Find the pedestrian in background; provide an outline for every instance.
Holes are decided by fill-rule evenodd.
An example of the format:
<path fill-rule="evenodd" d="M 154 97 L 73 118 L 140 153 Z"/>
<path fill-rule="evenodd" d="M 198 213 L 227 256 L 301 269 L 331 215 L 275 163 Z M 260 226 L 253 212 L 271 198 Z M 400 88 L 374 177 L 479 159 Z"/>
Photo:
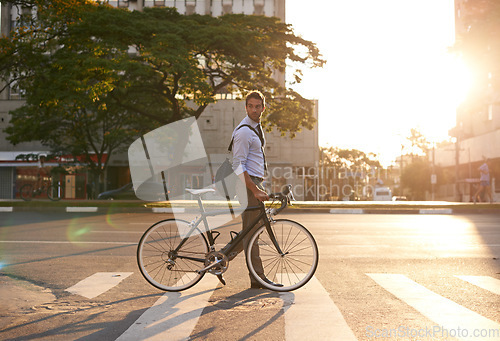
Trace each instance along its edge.
<path fill-rule="evenodd" d="M 489 164 L 489 159 L 486 158 L 483 164 L 479 167 L 480 177 L 480 184 L 479 188 L 475 194 L 473 198 L 475 204 L 477 201 L 481 202 L 481 196 L 480 196 L 483 191 L 487 194 L 485 199 L 489 198 L 490 203 L 494 202 L 493 201 L 490 182 L 490 176 L 488 162 Z"/>

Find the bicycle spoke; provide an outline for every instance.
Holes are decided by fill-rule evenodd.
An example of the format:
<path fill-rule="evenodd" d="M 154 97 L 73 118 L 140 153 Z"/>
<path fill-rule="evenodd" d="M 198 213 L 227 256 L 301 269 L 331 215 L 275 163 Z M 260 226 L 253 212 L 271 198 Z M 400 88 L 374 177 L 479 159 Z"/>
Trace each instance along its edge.
<path fill-rule="evenodd" d="M 256 266 L 260 264 L 264 270 L 264 275 L 270 280 L 282 284 L 282 288 L 270 285 L 263 280 L 257 279 L 262 285 L 274 290 L 281 291 L 287 291 L 296 289 L 307 283 L 316 270 L 318 258 L 318 253 L 316 244 L 311 234 L 301 225 L 292 221 L 279 219 L 273 225 L 270 232 L 263 226 L 252 235 L 251 240 L 253 247 L 248 250 L 247 263 L 251 273 L 258 278 L 258 274 L 255 271 L 253 261 L 257 262 L 252 256 L 253 248 L 259 248 L 260 263 L 256 263 Z M 278 253 L 277 248 L 269 232 L 273 234 L 276 242 L 277 242 L 282 253 Z"/>
<path fill-rule="evenodd" d="M 163 290 L 176 291 L 185 289 L 197 283 L 204 274 L 198 274 L 196 270 L 200 268 L 204 261 L 205 256 L 208 252 L 208 246 L 205 239 L 202 234 L 197 233 L 186 238 L 181 238 L 178 231 L 182 228 L 185 229 L 188 224 L 183 221 L 170 219 L 158 223 L 154 225 L 144 234 L 139 243 L 137 255 L 139 266 L 142 274 L 151 284 Z"/>

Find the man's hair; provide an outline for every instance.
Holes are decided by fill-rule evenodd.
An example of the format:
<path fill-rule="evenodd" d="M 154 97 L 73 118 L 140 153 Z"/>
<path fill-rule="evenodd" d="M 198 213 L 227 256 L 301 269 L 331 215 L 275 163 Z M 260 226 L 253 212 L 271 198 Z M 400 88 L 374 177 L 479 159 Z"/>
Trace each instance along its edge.
<path fill-rule="evenodd" d="M 251 91 L 246 97 L 246 105 L 248 104 L 248 100 L 252 98 L 256 99 L 261 100 L 263 108 L 264 106 L 265 108 L 265 97 L 260 91 L 254 90 L 255 91 Z"/>

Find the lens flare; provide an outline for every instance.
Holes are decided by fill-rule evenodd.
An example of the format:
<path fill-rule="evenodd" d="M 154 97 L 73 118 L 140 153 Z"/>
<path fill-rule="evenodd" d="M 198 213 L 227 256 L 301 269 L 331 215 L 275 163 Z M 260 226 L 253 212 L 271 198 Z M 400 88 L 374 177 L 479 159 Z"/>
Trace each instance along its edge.
<path fill-rule="evenodd" d="M 67 238 L 67 240 L 73 243 L 78 242 L 83 240 L 85 236 L 89 234 L 92 230 L 92 226 L 88 224 L 82 224 L 82 222 L 77 218 L 71 220 L 69 224 L 66 232 Z"/>

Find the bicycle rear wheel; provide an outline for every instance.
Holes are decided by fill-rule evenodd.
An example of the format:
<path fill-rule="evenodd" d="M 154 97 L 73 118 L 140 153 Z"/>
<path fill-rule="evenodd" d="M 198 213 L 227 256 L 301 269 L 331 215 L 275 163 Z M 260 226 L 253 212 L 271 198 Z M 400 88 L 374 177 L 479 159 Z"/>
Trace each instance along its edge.
<path fill-rule="evenodd" d="M 271 229 L 282 252 L 281 255 L 277 250 L 268 231 L 264 225 L 254 232 L 250 240 L 246 258 L 249 271 L 262 286 L 275 291 L 289 291 L 297 289 L 303 286 L 311 279 L 315 272 L 318 264 L 319 258 L 318 248 L 313 236 L 305 227 L 298 223 L 290 220 L 283 219 L 279 219 L 271 224 Z M 278 286 L 272 285 L 269 281 L 282 285 Z"/>
<path fill-rule="evenodd" d="M 189 232 L 189 224 L 185 221 L 172 219 L 168 219 L 156 223 L 149 228 L 143 235 L 138 245 L 137 254 L 137 259 L 140 271 L 146 280 L 156 288 L 167 291 L 179 291 L 184 290 L 193 286 L 200 281 L 204 274 L 198 274 L 196 271 L 203 268 L 205 257 L 208 252 L 208 244 L 202 233 L 197 229 L 189 236 L 183 239 L 178 231 Z M 182 241 L 182 246 L 176 251 Z"/>
<path fill-rule="evenodd" d="M 49 186 L 47 190 L 47 195 L 49 199 L 53 201 L 57 201 L 61 199 L 63 191 L 63 190 L 62 186 L 59 184 L 54 184 L 50 186 Z"/>
<path fill-rule="evenodd" d="M 20 187 L 19 194 L 22 200 L 29 201 L 33 198 L 33 185 L 31 184 L 26 184 Z"/>

